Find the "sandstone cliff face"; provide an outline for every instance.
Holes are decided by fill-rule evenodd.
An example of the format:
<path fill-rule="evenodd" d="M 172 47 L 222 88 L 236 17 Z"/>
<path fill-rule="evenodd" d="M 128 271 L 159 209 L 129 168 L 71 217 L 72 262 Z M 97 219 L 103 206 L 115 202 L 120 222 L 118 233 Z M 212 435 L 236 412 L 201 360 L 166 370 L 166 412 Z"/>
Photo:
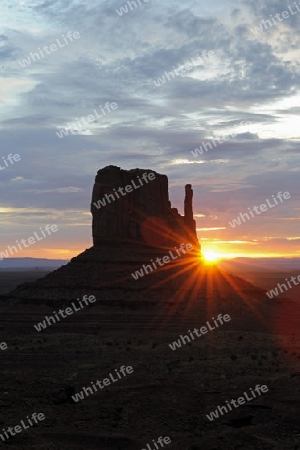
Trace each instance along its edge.
<path fill-rule="evenodd" d="M 102 304 L 113 305 L 174 302 L 178 292 L 182 297 L 189 299 L 196 295 L 193 291 L 193 282 L 186 284 L 186 279 L 195 279 L 196 284 L 199 275 L 196 269 L 200 266 L 199 253 L 200 245 L 197 239 L 195 222 L 193 218 L 192 199 L 193 193 L 190 185 L 186 185 L 186 196 L 184 204 L 185 215 L 181 217 L 176 208 L 172 208 L 169 200 L 167 176 L 150 170 L 136 169 L 127 171 L 115 166 L 108 166 L 98 171 L 93 190 L 91 208 L 93 219 L 92 233 L 94 246 L 75 257 L 66 265 L 33 283 L 25 283 L 10 294 L 11 298 L 18 298 L 24 301 L 33 301 L 60 304 L 89 293 L 100 299 Z M 186 253 L 137 280 L 131 275 L 144 264 L 149 264 L 157 258 L 167 257 L 169 249 L 174 251 L 174 247 L 191 243 L 194 249 Z M 131 186 L 130 192 L 125 191 L 126 186 Z M 151 292 L 149 299 L 149 288 Z"/>
<path fill-rule="evenodd" d="M 175 245 L 189 242 L 199 248 L 199 243 L 197 239 L 195 222 L 193 218 L 192 199 L 193 192 L 190 185 L 186 185 L 186 195 L 184 207 L 185 216 L 181 216 L 176 209 L 171 207 L 168 190 L 168 179 L 166 175 L 159 174 L 155 171 L 139 169 L 123 170 L 115 166 L 108 166 L 98 171 L 95 181 L 92 197 L 91 210 L 93 217 L 93 224 L 92 229 L 94 245 L 106 244 L 111 241 L 124 241 L 134 243 L 146 244 L 157 247 Z"/>

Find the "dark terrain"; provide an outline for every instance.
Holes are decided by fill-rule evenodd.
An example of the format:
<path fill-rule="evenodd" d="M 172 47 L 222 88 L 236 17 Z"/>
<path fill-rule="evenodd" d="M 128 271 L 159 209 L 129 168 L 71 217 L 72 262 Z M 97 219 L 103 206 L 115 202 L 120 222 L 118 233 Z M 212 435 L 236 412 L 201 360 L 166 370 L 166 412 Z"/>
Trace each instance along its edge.
<path fill-rule="evenodd" d="M 34 281 L 39 278 L 41 278 L 51 271 L 51 269 L 22 269 L 0 269 L 0 295 L 5 294 L 11 291 L 21 284 L 25 282 L 29 282 Z"/>
<path fill-rule="evenodd" d="M 8 439 L 4 444 L 13 449 L 79 449 L 110 450 L 142 449 L 160 436 L 170 436 L 172 443 L 165 447 L 181 450 L 246 449 L 278 449 L 295 450 L 300 448 L 300 389 L 299 385 L 300 371 L 299 310 L 293 302 L 270 301 L 266 303 L 264 293 L 254 289 L 252 295 L 250 285 L 238 278 L 230 277 L 214 268 L 209 268 L 198 273 L 197 302 L 188 294 L 184 299 L 174 296 L 173 301 L 157 303 L 157 291 L 149 288 L 141 297 L 149 300 L 147 306 L 131 301 L 133 296 L 128 290 L 127 303 L 122 306 L 112 300 L 105 306 L 101 304 L 106 291 L 85 290 L 87 294 L 95 293 L 97 302 L 39 333 L 32 326 L 56 309 L 33 299 L 21 302 L 15 297 L 2 299 L 0 342 L 5 341 L 9 349 L 0 352 L 2 391 L 0 395 L 1 429 L 14 426 L 34 412 L 43 412 L 47 419 L 33 428 Z M 194 327 L 200 327 L 220 313 L 231 315 L 230 322 L 173 352 L 168 345 Z M 120 365 L 131 365 L 134 370 L 132 374 L 77 403 L 69 396 L 105 377 Z M 267 385 L 270 391 L 211 422 L 205 416 L 229 400 L 237 398 L 257 384 Z M 58 271 L 48 275 L 50 286 Z"/>
<path fill-rule="evenodd" d="M 263 259 L 257 260 L 249 258 L 238 258 L 233 260 L 225 260 L 220 262 L 221 267 L 228 272 L 239 276 L 245 279 L 255 285 L 260 286 L 268 291 L 276 288 L 278 283 L 283 284 L 287 284 L 286 280 L 286 279 L 290 280 L 292 276 L 296 277 L 300 275 L 300 263 L 299 258 L 290 258 L 286 263 L 284 258 L 280 261 L 272 263 L 272 258 L 267 258 L 265 263 Z M 284 291 L 277 296 L 281 298 L 289 298 L 298 302 L 300 298 L 300 283 L 296 286 L 291 282 L 292 289 L 287 285 L 288 289 L 287 291 L 283 286 L 282 289 Z"/>

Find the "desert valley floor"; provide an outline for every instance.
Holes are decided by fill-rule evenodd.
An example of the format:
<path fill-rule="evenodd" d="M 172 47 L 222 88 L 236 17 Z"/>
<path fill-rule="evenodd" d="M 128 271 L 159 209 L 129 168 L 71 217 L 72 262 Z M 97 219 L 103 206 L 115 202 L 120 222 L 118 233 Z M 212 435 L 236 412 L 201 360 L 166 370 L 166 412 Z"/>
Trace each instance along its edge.
<path fill-rule="evenodd" d="M 210 287 L 199 291 L 197 302 L 191 303 L 188 298 L 181 302 L 150 303 L 157 294 L 150 290 L 142 296 L 150 299 L 145 305 L 130 301 L 130 292 L 126 303 L 101 304 L 101 292 L 97 297 L 97 303 L 38 333 L 33 326 L 54 311 L 53 305 L 31 300 L 22 301 L 15 297 L 3 297 L 1 303 L 1 327 L 0 342 L 5 341 L 9 349 L 0 352 L 2 390 L 0 395 L 1 429 L 16 425 L 34 412 L 43 413 L 46 418 L 43 422 L 9 439 L 3 444 L 12 449 L 79 450 L 134 450 L 149 449 L 149 445 L 160 436 L 170 436 L 171 444 L 164 447 L 179 450 L 253 450 L 295 450 L 300 448 L 300 367 L 299 310 L 295 303 L 275 300 L 266 304 L 264 293 L 233 293 L 229 288 L 219 295 L 213 285 L 221 274 L 215 274 L 210 281 Z M 173 351 L 168 345 L 192 328 L 199 328 L 219 313 L 230 314 L 231 322 Z M 72 396 L 98 379 L 102 379 L 123 365 L 133 367 L 134 373 L 77 403 L 72 400 Z M 269 391 L 261 396 L 210 422 L 206 415 L 229 400 L 237 398 L 258 384 L 268 386 Z M 236 283 L 246 287 L 239 278 Z"/>

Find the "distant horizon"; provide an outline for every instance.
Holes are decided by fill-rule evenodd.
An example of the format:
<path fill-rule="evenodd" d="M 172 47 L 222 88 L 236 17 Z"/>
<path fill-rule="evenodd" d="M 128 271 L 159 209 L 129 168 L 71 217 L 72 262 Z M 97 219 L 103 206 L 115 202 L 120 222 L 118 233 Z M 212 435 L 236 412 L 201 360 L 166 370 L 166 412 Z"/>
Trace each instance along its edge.
<path fill-rule="evenodd" d="M 31 261 L 61 262 L 68 262 L 74 257 L 78 256 L 81 253 L 79 253 L 70 258 L 66 258 L 62 259 L 58 258 L 54 258 L 32 257 L 33 256 L 16 257 L 6 258 L 0 261 L 0 268 L 1 270 L 1 265 L 5 265 L 5 262 L 22 261 L 30 260 Z M 218 261 L 234 260 L 238 259 L 267 260 L 300 260 L 300 256 L 281 256 L 243 256 L 225 257 L 219 258 Z"/>
<path fill-rule="evenodd" d="M 241 255 L 234 256 L 228 257 L 220 257 L 220 259 L 239 259 L 243 258 L 248 259 L 299 259 L 300 261 L 300 256 L 288 255 L 271 255 L 273 256 L 265 255 L 248 255 L 246 256 L 241 254 Z M 4 258 L 3 261 L 9 260 L 17 260 L 22 259 L 20 260 L 28 259 L 45 260 L 49 261 L 58 260 L 65 261 L 69 260 L 83 252 L 84 250 L 82 252 L 75 254 L 70 258 L 51 258 L 33 256 L 14 257 Z M 2 261 L 0 261 L 0 265 L 1 263 Z"/>

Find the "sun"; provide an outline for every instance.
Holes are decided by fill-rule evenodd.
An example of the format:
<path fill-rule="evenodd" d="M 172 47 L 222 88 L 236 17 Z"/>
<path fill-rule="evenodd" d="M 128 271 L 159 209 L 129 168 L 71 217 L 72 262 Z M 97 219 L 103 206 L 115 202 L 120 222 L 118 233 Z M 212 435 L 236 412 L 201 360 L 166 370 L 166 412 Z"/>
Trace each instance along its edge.
<path fill-rule="evenodd" d="M 209 250 L 205 251 L 203 251 L 203 257 L 206 264 L 215 264 L 218 260 L 219 258 L 216 252 Z"/>

